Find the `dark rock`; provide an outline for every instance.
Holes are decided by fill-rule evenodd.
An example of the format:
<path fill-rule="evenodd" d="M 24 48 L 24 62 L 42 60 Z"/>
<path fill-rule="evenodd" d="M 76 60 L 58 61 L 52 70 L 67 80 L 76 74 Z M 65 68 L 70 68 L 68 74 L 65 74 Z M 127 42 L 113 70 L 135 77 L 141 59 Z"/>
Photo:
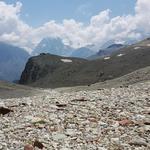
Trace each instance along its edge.
<path fill-rule="evenodd" d="M 56 106 L 59 107 L 66 107 L 68 105 L 66 104 L 61 104 L 57 102 L 56 101 Z"/>
<path fill-rule="evenodd" d="M 36 147 L 40 149 L 43 149 L 44 147 L 44 145 L 40 142 L 36 140 L 34 143 L 34 147 Z"/>
<path fill-rule="evenodd" d="M 13 112 L 13 111 L 7 108 L 1 107 L 0 108 L 0 114 L 4 115 L 9 113 L 12 112 Z"/>
<path fill-rule="evenodd" d="M 80 99 L 75 99 L 71 101 L 78 102 L 83 102 L 88 101 L 84 98 L 78 98 Z"/>

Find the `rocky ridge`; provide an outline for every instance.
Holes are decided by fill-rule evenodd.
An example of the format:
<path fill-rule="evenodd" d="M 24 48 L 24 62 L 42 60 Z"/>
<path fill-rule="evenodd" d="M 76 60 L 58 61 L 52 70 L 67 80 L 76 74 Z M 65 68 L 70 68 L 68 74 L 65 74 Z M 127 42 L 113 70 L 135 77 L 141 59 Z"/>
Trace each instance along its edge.
<path fill-rule="evenodd" d="M 34 96 L 23 98 L 16 98 L 0 100 L 0 114 L 1 112 L 0 121 L 0 149 L 7 150 L 31 150 L 35 149 L 52 150 L 72 150 L 70 149 L 79 150 L 142 150 L 146 150 L 150 149 L 150 101 L 150 82 L 145 82 L 132 85 L 125 87 L 106 89 L 102 88 L 94 91 L 85 91 L 62 93 L 56 90 L 49 90 L 51 89 L 43 90 L 43 94 L 38 94 Z M 2 108 L 12 110 L 6 114 L 2 114 Z"/>
<path fill-rule="evenodd" d="M 109 80 L 115 79 L 133 72 L 134 71 L 150 66 L 150 39 L 145 39 L 147 40 L 142 41 L 130 46 L 125 47 L 113 53 L 109 56 L 102 58 L 90 61 L 83 59 L 67 57 L 62 57 L 54 55 L 46 54 L 42 54 L 38 56 L 33 57 L 29 59 L 23 72 L 19 83 L 27 85 L 36 87 L 49 88 L 68 87 L 75 86 L 85 86 L 97 83 L 98 82 L 103 82 Z M 64 59 L 67 60 L 64 63 Z"/>

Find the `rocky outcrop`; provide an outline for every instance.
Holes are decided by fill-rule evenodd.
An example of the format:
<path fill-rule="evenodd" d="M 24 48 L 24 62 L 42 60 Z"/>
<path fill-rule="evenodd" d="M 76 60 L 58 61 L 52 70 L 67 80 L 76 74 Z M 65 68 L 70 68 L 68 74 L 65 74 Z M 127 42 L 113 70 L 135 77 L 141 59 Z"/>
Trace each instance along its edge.
<path fill-rule="evenodd" d="M 63 86 L 66 82 L 66 85 L 73 85 L 74 81 L 70 78 L 72 75 L 73 74 L 78 73 L 79 67 L 87 61 L 83 59 L 74 58 L 70 58 L 47 54 L 46 54 L 43 53 L 38 56 L 37 56 L 30 58 L 26 65 L 25 69 L 22 74 L 20 81 L 20 84 L 32 84 L 39 85 L 40 83 L 35 84 L 37 83 L 35 82 L 42 82 L 41 87 L 52 87 L 56 85 L 58 85 Z M 69 76 L 70 80 L 66 81 Z M 44 81 L 44 82 L 42 81 L 43 79 Z"/>
<path fill-rule="evenodd" d="M 94 60 L 89 61 L 87 60 L 76 58 L 62 57 L 54 55 L 46 54 L 42 54 L 38 56 L 30 58 L 22 74 L 20 81 L 21 84 L 25 84 L 40 87 L 51 87 L 51 88 L 68 86 L 87 85 L 93 84 L 98 82 L 102 82 L 108 80 L 114 79 L 123 76 L 139 69 L 144 68 L 148 66 L 150 66 L 150 41 L 146 40 L 131 46 L 126 47 L 114 53 L 110 56 L 108 57 L 104 57 L 100 59 Z"/>

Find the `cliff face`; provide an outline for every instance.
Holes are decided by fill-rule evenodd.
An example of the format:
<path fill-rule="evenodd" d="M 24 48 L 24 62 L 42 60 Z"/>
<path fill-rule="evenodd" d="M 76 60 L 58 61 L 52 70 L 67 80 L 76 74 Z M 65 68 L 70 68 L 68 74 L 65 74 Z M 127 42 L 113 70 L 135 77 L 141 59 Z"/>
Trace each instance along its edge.
<path fill-rule="evenodd" d="M 81 66 L 87 61 L 83 59 L 74 58 L 70 58 L 64 57 L 48 54 L 41 54 L 41 55 L 30 58 L 27 63 L 24 71 L 23 72 L 20 80 L 20 84 L 31 84 L 36 86 L 45 87 L 55 87 L 56 84 L 59 84 L 61 87 L 65 82 L 65 80 L 67 80 L 67 77 L 70 77 L 72 73 L 77 73 L 78 67 L 79 66 Z M 66 84 L 70 84 L 72 85 L 74 81 L 70 79 L 70 80 L 66 81 L 66 83 Z M 42 85 L 41 83 L 42 81 Z"/>

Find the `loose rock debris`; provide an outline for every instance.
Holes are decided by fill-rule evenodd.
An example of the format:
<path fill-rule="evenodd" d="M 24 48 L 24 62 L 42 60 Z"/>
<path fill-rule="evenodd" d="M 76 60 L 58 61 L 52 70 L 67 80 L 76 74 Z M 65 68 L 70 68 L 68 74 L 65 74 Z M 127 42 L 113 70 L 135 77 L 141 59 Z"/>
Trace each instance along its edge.
<path fill-rule="evenodd" d="M 132 85 L 126 88 L 122 87 L 118 88 L 105 89 L 92 91 L 84 91 L 65 93 L 61 93 L 55 90 L 48 89 L 43 91 L 43 94 L 38 94 L 35 96 L 23 98 L 14 98 L 1 100 L 3 103 L 0 108 L 0 149 L 5 150 L 34 150 L 38 149 L 49 150 L 150 150 L 150 114 L 149 116 L 150 109 L 148 101 L 150 98 L 150 82 Z M 13 108 L 13 113 L 9 106 L 18 106 Z"/>

